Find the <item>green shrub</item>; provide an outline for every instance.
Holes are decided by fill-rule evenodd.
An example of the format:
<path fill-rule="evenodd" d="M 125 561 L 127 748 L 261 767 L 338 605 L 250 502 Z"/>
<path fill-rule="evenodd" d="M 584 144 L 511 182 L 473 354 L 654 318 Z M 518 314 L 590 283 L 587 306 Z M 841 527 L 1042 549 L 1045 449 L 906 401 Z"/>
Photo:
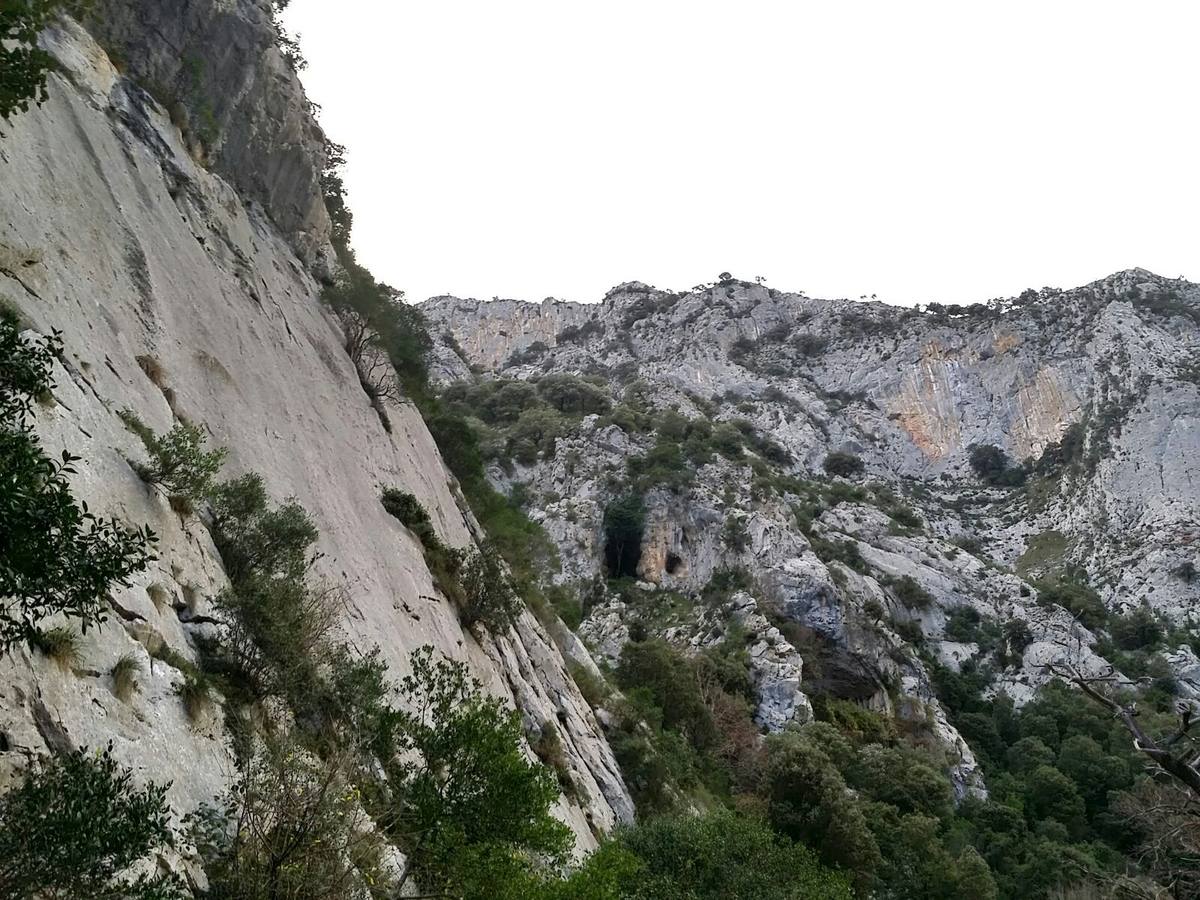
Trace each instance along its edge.
<path fill-rule="evenodd" d="M 463 568 L 466 557 L 465 551 L 450 547 L 441 541 L 426 510 L 413 495 L 394 488 L 386 488 L 381 494 L 381 501 L 386 511 L 416 534 L 421 543 L 424 558 L 435 586 L 449 599 L 462 608 L 467 603 L 462 584 Z"/>
<path fill-rule="evenodd" d="M 549 627 L 552 623 L 554 617 L 560 618 L 571 631 L 576 631 L 586 615 L 585 600 L 577 586 L 561 584 L 547 586 L 540 596 L 534 595 L 529 598 L 531 602 L 536 602 L 545 613 L 539 613 L 539 619 Z"/>
<path fill-rule="evenodd" d="M 822 721 L 832 725 L 856 745 L 875 744 L 891 745 L 897 741 L 898 735 L 894 723 L 887 717 L 876 711 L 864 708 L 850 700 L 818 695 L 813 704 L 814 713 Z"/>
<path fill-rule="evenodd" d="M 978 644 L 981 652 L 989 652 L 997 648 L 1003 640 L 1002 630 L 994 619 L 982 616 L 971 606 L 959 606 L 948 611 L 944 632 L 946 640 Z M 1019 620 L 1010 620 L 1009 625 Z"/>
<path fill-rule="evenodd" d="M 750 535 L 744 518 L 734 515 L 728 515 L 722 531 L 722 543 L 735 553 L 741 553 L 749 547 L 750 541 Z"/>
<path fill-rule="evenodd" d="M 305 510 L 294 500 L 271 508 L 261 477 L 254 473 L 218 485 L 212 493 L 213 522 L 211 532 L 231 583 L 213 601 L 227 627 L 223 639 L 206 660 L 206 668 L 225 679 L 224 689 L 247 701 L 268 695 L 295 702 L 316 689 L 316 672 L 344 603 L 341 592 L 333 588 L 315 589 L 306 582 L 318 531 Z"/>
<path fill-rule="evenodd" d="M 169 495 L 193 504 L 207 498 L 213 488 L 213 481 L 228 454 L 227 447 L 208 451 L 203 450 L 206 439 L 203 430 L 193 424 L 177 423 L 166 435 L 156 436 L 132 411 L 124 410 L 120 415 L 124 422 L 142 441 L 151 458 L 150 466 L 136 466 L 138 474 L 148 483 L 161 485 Z"/>
<path fill-rule="evenodd" d="M 894 597 L 908 609 L 926 609 L 933 605 L 935 598 L 926 590 L 911 575 L 903 575 L 898 578 L 886 577 L 882 580 L 889 588 Z"/>
<path fill-rule="evenodd" d="M 231 581 L 235 584 L 255 573 L 282 578 L 301 578 L 308 569 L 311 561 L 311 549 L 319 534 L 307 512 L 294 499 L 271 509 L 261 475 L 250 473 L 219 485 L 212 492 L 213 538 Z"/>
<path fill-rule="evenodd" d="M 822 355 L 828 346 L 827 340 L 811 333 L 798 333 L 791 339 L 791 343 L 802 356 L 810 357 Z"/>
<path fill-rule="evenodd" d="M 561 789 L 566 796 L 574 796 L 576 789 L 558 730 L 553 721 L 546 720 L 541 724 L 537 738 L 529 744 L 531 749 L 541 762 L 556 774 Z"/>
<path fill-rule="evenodd" d="M 915 647 L 919 647 L 925 643 L 925 635 L 919 622 L 911 619 L 898 619 L 894 618 L 889 621 L 890 628 L 905 642 Z"/>
<path fill-rule="evenodd" d="M 848 478 L 852 478 L 862 473 L 865 467 L 860 457 L 851 453 L 838 451 L 827 455 L 823 463 L 824 470 L 830 475 Z"/>
<path fill-rule="evenodd" d="M 609 694 L 609 688 L 601 675 L 595 674 L 578 663 L 568 660 L 568 669 L 572 678 L 585 700 L 591 708 L 596 709 L 602 704 Z"/>
<path fill-rule="evenodd" d="M 523 604 L 514 587 L 500 556 L 492 546 L 485 545 L 477 551 L 467 556 L 461 570 L 462 599 L 460 609 L 460 617 L 464 625 L 470 626 L 478 622 L 493 631 L 501 631 L 511 626 L 524 608 Z"/>
<path fill-rule="evenodd" d="M 1108 617 L 1108 613 L 1096 591 L 1083 582 L 1067 576 L 1059 576 L 1055 578 L 1043 580 L 1035 583 L 1038 593 L 1038 603 L 1042 606 L 1059 605 L 1067 610 L 1089 629 L 1095 629 L 1103 626 Z"/>
<path fill-rule="evenodd" d="M 991 486 L 1016 487 L 1024 483 L 1028 473 L 1021 465 L 1011 465 L 1005 452 L 995 445 L 973 444 L 969 447 L 969 462 L 972 469 L 979 478 Z"/>
<path fill-rule="evenodd" d="M 701 695 L 698 677 L 693 664 L 663 641 L 653 639 L 648 641 L 627 643 L 623 649 L 615 673 L 616 683 L 624 689 L 645 691 L 652 702 L 661 712 L 661 727 L 681 733 L 698 749 L 710 748 L 716 739 L 715 725 Z"/>
<path fill-rule="evenodd" d="M 692 484 L 695 479 L 694 462 L 687 457 L 683 446 L 660 435 L 652 448 L 642 455 L 630 457 L 627 461 L 627 472 L 630 481 L 638 491 L 644 492 L 660 486 L 677 493 L 681 492 Z"/>
<path fill-rule="evenodd" d="M 222 661 L 227 673 L 254 696 L 292 697 L 306 688 L 341 612 L 341 594 L 334 590 L 314 590 L 301 579 L 257 573 L 242 578 L 214 598 L 213 604 L 227 626 L 227 633 L 221 644 Z"/>
<path fill-rule="evenodd" d="M 851 539 L 839 540 L 829 540 L 815 533 L 808 536 L 809 542 L 815 554 L 825 563 L 840 562 L 857 572 L 866 573 L 869 567 L 858 548 L 857 542 Z"/>
<path fill-rule="evenodd" d="M 82 649 L 80 636 L 66 626 L 57 626 L 37 632 L 33 642 L 37 649 L 64 670 L 69 670 L 78 665 L 81 659 Z"/>
<path fill-rule="evenodd" d="M 0 797 L 0 894 L 6 897 L 87 898 L 121 897 L 127 900 L 178 900 L 191 895 L 171 876 L 143 874 L 134 878 L 124 875 L 132 865 L 174 846 L 165 787 L 152 783 L 135 788 L 132 771 L 119 765 L 113 758 L 111 745 L 98 753 L 80 749 L 35 766 L 18 785 Z"/>
<path fill-rule="evenodd" d="M 1032 641 L 1032 634 L 1026 621 L 1021 619 L 1011 619 L 1004 624 L 1004 638 L 1011 653 L 1022 654 Z"/>
<path fill-rule="evenodd" d="M 1162 625 L 1148 607 L 1139 606 L 1128 614 L 1116 617 L 1110 622 L 1109 629 L 1113 640 L 1120 649 L 1128 651 L 1150 649 L 1158 645 L 1164 637 L 1164 630 Z"/>
<path fill-rule="evenodd" d="M 701 602 L 710 609 L 718 608 L 729 601 L 736 592 L 741 591 L 753 592 L 755 588 L 753 578 L 743 567 L 727 567 L 715 570 L 709 581 L 701 591 Z"/>
<path fill-rule="evenodd" d="M 204 863 L 210 886 L 209 895 L 247 900 L 271 900 L 282 897 L 363 900 L 390 895 L 395 885 L 370 849 L 378 843 L 361 808 L 352 767 L 343 755 L 321 760 L 290 740 L 268 736 L 218 807 L 203 807 L 189 818 L 189 836 Z"/>
<path fill-rule="evenodd" d="M 436 537 L 429 514 L 420 502 L 413 494 L 389 487 L 382 491 L 381 502 L 385 510 L 424 541 L 431 533 Z"/>
<path fill-rule="evenodd" d="M 57 334 L 45 339 L 24 340 L 12 315 L 0 315 L 0 521 L 5 524 L 0 530 L 0 655 L 20 643 L 31 643 L 38 637 L 40 621 L 57 614 L 78 622 L 83 630 L 107 620 L 107 598 L 111 588 L 128 586 L 133 575 L 144 570 L 153 558 L 152 548 L 156 538 L 148 528 L 129 529 L 112 519 L 99 518 L 80 506 L 71 495 L 68 476 L 73 475 L 78 458 L 64 452 L 59 462 L 46 456 L 29 423 L 34 397 L 52 389 L 51 367 L 62 346 Z"/>

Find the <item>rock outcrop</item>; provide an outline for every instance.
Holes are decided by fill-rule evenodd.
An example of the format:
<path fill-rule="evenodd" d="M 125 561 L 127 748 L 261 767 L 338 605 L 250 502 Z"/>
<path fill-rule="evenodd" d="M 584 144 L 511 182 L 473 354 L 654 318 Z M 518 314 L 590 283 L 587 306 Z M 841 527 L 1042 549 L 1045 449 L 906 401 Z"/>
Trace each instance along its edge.
<path fill-rule="evenodd" d="M 305 263 L 323 272 L 329 257 L 330 220 L 323 200 L 320 179 L 326 161 L 325 136 L 317 124 L 289 54 L 280 46 L 270 0 L 112 0 L 95 9 L 86 24 L 120 71 L 154 96 L 180 128 L 187 151 L 234 187 L 243 200 L 259 203 Z"/>

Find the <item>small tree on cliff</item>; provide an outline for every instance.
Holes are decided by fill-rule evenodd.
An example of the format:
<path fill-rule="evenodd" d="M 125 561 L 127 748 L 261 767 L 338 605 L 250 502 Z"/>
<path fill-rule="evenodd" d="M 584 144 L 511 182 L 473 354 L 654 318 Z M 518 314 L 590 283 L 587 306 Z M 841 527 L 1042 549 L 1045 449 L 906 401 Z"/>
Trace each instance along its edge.
<path fill-rule="evenodd" d="M 79 620 L 84 630 L 105 620 L 107 595 L 113 586 L 127 584 L 132 575 L 144 569 L 152 557 L 150 547 L 155 539 L 149 529 L 130 530 L 114 520 L 97 517 L 72 497 L 68 480 L 78 459 L 64 451 L 59 461 L 46 456 L 29 423 L 35 398 L 49 397 L 54 386 L 49 371 L 62 346 L 57 334 L 48 338 L 27 340 L 21 336 L 15 316 L 0 314 L 0 654 L 21 642 L 35 643 L 40 635 L 39 624 L 52 614 Z"/>
<path fill-rule="evenodd" d="M 173 878 L 144 874 L 135 879 L 121 877 L 135 862 L 174 843 L 165 796 L 168 787 L 151 784 L 139 789 L 133 785 L 133 772 L 115 763 L 110 747 L 96 754 L 81 749 L 31 769 L 23 783 L 0 798 L 0 897 L 85 898 L 119 897 L 131 900 L 181 900 L 186 895 Z"/>

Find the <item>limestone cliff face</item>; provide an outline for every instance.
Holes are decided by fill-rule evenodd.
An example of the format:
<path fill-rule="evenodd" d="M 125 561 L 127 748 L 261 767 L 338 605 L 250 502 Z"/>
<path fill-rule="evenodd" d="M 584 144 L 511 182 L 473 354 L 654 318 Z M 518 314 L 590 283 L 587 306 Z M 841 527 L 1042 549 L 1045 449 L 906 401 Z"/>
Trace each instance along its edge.
<path fill-rule="evenodd" d="M 1147 598 L 1181 623 L 1194 610 L 1195 588 L 1170 576 L 1169 570 L 1192 558 L 1200 507 L 1200 383 L 1193 363 L 1200 345 L 1200 287 L 1133 269 L 1076 290 L 1029 292 L 1019 300 L 924 312 L 872 303 L 816 300 L 734 280 L 686 294 L 673 294 L 634 282 L 614 288 L 600 304 L 483 302 L 438 297 L 424 305 L 428 315 L 454 338 L 465 359 L 447 346 L 439 351 L 443 380 L 464 378 L 468 365 L 517 378 L 562 371 L 597 374 L 619 386 L 639 378 L 652 385 L 661 404 L 700 414 L 696 401 L 720 400 L 719 419 L 746 418 L 793 454 L 796 474 L 815 472 L 831 449 L 860 454 L 873 477 L 953 491 L 976 484 L 966 464 L 971 444 L 997 444 L 1015 460 L 1036 459 L 1075 423 L 1084 430 L 1087 460 L 1015 529 L 998 522 L 992 554 L 1009 566 L 1025 551 L 1025 534 L 1064 528 L 1073 535 L 1076 561 L 1086 563 L 1109 603 L 1119 606 Z M 989 529 L 989 520 L 942 514 L 944 534 Z"/>
<path fill-rule="evenodd" d="M 469 664 L 490 690 L 514 703 L 531 734 L 554 721 L 579 795 L 558 807 L 586 850 L 598 833 L 631 816 L 632 806 L 611 752 L 548 633 L 528 614 L 509 633 L 492 638 L 467 631 L 432 582 L 417 539 L 383 511 L 378 498 L 384 484 L 413 492 L 428 509 L 443 540 L 462 547 L 471 541 L 473 524 L 419 414 L 410 406 L 389 409 L 393 430 L 387 433 L 362 390 L 295 236 L 310 248 L 323 242 L 324 219 L 308 204 L 312 174 L 321 164 L 302 125 L 299 144 L 283 143 L 248 173 L 241 161 L 297 124 L 275 110 L 260 80 L 272 81 L 290 104 L 295 78 L 275 70 L 256 27 L 247 32 L 208 14 L 223 10 L 241 22 L 262 3 L 117 4 L 107 34 L 145 52 L 145 64 L 165 73 L 182 49 L 175 35 L 193 42 L 214 39 L 214 54 L 257 53 L 266 66 L 234 91 L 218 122 L 231 128 L 212 149 L 213 171 L 200 166 L 167 111 L 133 80 L 121 74 L 84 29 L 67 20 L 43 38 L 63 68 L 51 77 L 49 103 L 15 119 L 0 142 L 0 291 L 37 331 L 62 330 L 65 349 L 52 407 L 40 410 L 36 424 L 50 452 L 68 448 L 83 459 L 73 490 L 96 512 L 151 527 L 159 535 L 158 562 L 131 587 L 118 593 L 110 623 L 85 635 L 82 660 L 73 672 L 62 672 L 39 656 L 21 652 L 0 662 L 0 779 L 31 756 L 64 746 L 114 742 L 117 756 L 143 777 L 172 782 L 171 801 L 180 813 L 215 797 L 234 776 L 229 741 L 219 715 L 190 723 L 176 694 L 181 672 L 147 655 L 163 645 L 194 658 L 192 637 L 211 628 L 210 600 L 227 581 L 201 518 L 179 515 L 130 468 L 144 453 L 116 414 L 129 407 L 160 433 L 185 416 L 231 450 L 225 473 L 260 472 L 274 498 L 296 497 L 321 529 L 318 578 L 345 589 L 344 633 L 362 651 L 378 644 L 397 681 L 405 672 L 409 652 L 425 643 Z M 143 690 L 127 704 L 115 698 L 107 672 L 125 652 L 141 659 Z"/>
<path fill-rule="evenodd" d="M 631 388 L 653 408 L 751 426 L 787 453 L 766 467 L 784 480 L 756 475 L 754 453 L 735 463 L 714 454 L 685 489 L 650 491 L 640 563 L 641 599 L 611 596 L 593 606 L 580 631 L 602 657 L 619 654 L 632 619 L 648 619 L 676 643 L 702 645 L 738 617 L 747 597 L 722 610 L 668 613 L 674 592 L 698 598 L 716 571 L 736 565 L 754 574 L 763 596 L 747 598 L 820 637 L 820 646 L 805 648 L 807 667 L 787 663 L 787 647 L 753 660 L 761 723 L 772 728 L 803 719 L 805 686 L 923 719 L 957 758 L 953 773 L 960 792 L 983 789 L 972 751 L 947 721 L 932 691 L 924 657 L 909 646 L 919 638 L 940 663 L 955 668 L 987 651 L 951 624 L 971 614 L 996 623 L 1023 622 L 1029 636 L 998 668 L 995 684 L 1023 702 L 1046 677 L 1044 664 L 1062 655 L 1064 639 L 1079 645 L 1084 666 L 1102 664 L 1083 647 L 1090 640 L 1060 607 L 1038 603 L 1037 576 L 1073 565 L 1085 568 L 1108 609 L 1120 613 L 1144 602 L 1180 626 L 1200 615 L 1200 582 L 1177 574 L 1197 557 L 1200 515 L 1200 287 L 1133 269 L 1073 291 L 1028 292 L 1015 300 L 920 311 L 842 300 L 817 300 L 731 279 L 681 295 L 634 282 L 618 286 L 598 304 L 482 302 L 436 297 L 423 307 L 445 339 L 438 352 L 439 377 L 448 382 L 477 377 L 533 378 L 554 372 L 596 376 L 616 400 Z M 603 508 L 621 492 L 626 463 L 650 450 L 655 440 L 592 415 L 532 462 L 491 473 L 500 487 L 520 486 L 567 561 L 564 578 L 588 580 L 604 568 Z M 971 446 L 997 444 L 1015 461 L 1047 457 L 1027 488 L 1015 491 L 983 486 L 967 465 Z M 828 481 L 821 464 L 832 450 L 856 453 L 865 463 L 868 495 L 817 502 L 795 479 Z M 748 643 L 765 651 L 774 637 L 757 622 Z M 732 519 L 746 538 L 735 547 L 725 538 Z M 919 584 L 927 596 L 903 596 L 906 578 Z M 1170 663 L 1180 675 L 1193 669 L 1185 654 Z"/>

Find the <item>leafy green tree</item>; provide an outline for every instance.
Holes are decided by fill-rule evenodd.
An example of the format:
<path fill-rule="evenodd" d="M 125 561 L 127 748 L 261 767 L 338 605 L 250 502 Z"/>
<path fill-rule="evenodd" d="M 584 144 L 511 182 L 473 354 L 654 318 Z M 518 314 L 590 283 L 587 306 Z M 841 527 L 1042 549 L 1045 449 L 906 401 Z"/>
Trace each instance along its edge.
<path fill-rule="evenodd" d="M 153 559 L 154 534 L 147 528 L 129 529 L 115 520 L 97 517 L 72 497 L 68 479 L 79 459 L 64 451 L 60 460 L 51 459 L 44 452 L 28 421 L 34 398 L 51 392 L 50 366 L 61 349 L 60 337 L 27 340 L 21 337 L 16 320 L 10 315 L 0 315 L 0 523 L 0 654 L 23 642 L 36 642 L 40 623 L 53 614 L 79 620 L 84 630 L 105 620 L 107 595 L 114 586 L 124 586 Z"/>
<path fill-rule="evenodd" d="M 377 818 L 408 853 L 410 867 L 403 880 L 413 877 L 426 889 L 467 897 L 489 897 L 491 883 L 504 883 L 497 870 L 518 874 L 536 871 L 540 860 L 563 862 L 572 844 L 571 831 L 548 813 L 559 792 L 557 780 L 543 765 L 528 762 L 521 748 L 522 734 L 518 714 L 505 710 L 498 699 L 486 697 L 461 663 L 433 659 L 433 650 L 426 645 L 411 655 L 412 672 L 400 683 L 408 711 L 395 712 L 395 756 L 384 762 L 388 786 L 387 796 L 376 800 L 386 806 Z"/>
<path fill-rule="evenodd" d="M 920 813 L 936 819 L 948 818 L 953 813 L 953 796 L 950 783 L 943 773 L 936 770 L 917 754 L 897 747 L 868 746 L 862 749 L 849 767 L 848 778 L 849 784 L 876 800 L 892 805 L 904 813 Z"/>
<path fill-rule="evenodd" d="M 306 577 L 314 557 L 311 549 L 319 534 L 307 512 L 294 500 L 271 507 L 261 477 L 252 473 L 216 486 L 211 493 L 213 520 L 211 532 L 231 584 L 213 600 L 227 627 L 221 640 L 208 654 L 208 665 L 228 680 L 227 690 L 242 693 L 245 700 L 274 695 L 298 704 L 316 689 L 317 672 L 340 612 L 342 595 L 336 588 L 316 589 L 309 585 Z"/>
<path fill-rule="evenodd" d="M 311 686 L 318 663 L 338 620 L 340 593 L 330 590 L 314 590 L 301 580 L 254 573 L 217 595 L 213 602 L 226 625 L 226 632 L 220 644 L 222 663 L 254 697 L 273 696 L 289 698 L 301 696 Z"/>
<path fill-rule="evenodd" d="M 1038 736 L 1025 736 L 1007 749 L 1007 766 L 1010 771 L 1021 774 L 1027 774 L 1040 766 L 1053 765 L 1055 757 L 1054 753 Z"/>
<path fill-rule="evenodd" d="M 770 823 L 780 833 L 816 849 L 825 863 L 841 867 L 852 873 L 856 888 L 861 892 L 869 891 L 882 860 L 879 846 L 860 807 L 829 757 L 802 732 L 770 736 L 767 740 L 767 756 L 763 772 L 763 794 Z"/>
<path fill-rule="evenodd" d="M 231 582 L 235 584 L 254 574 L 283 578 L 301 578 L 308 569 L 312 561 L 311 548 L 318 538 L 317 528 L 303 507 L 293 499 L 272 509 L 261 475 L 250 473 L 219 485 L 212 491 L 213 537 Z"/>
<path fill-rule="evenodd" d="M 974 847 L 966 847 L 957 859 L 957 892 L 955 896 L 961 900 L 995 900 L 999 895 L 999 890 L 992 872 L 986 862 Z"/>
<path fill-rule="evenodd" d="M 336 248 L 345 248 L 343 252 L 349 248 L 353 219 L 353 215 L 346 202 L 343 172 L 346 161 L 346 147 L 326 138 L 324 147 L 325 153 L 325 163 L 322 169 L 320 180 L 323 196 L 332 225 L 330 239 Z M 286 4 L 275 2 L 276 9 L 281 9 Z"/>
<path fill-rule="evenodd" d="M 214 479 L 228 455 L 228 448 L 219 448 L 209 451 L 204 450 L 206 435 L 200 427 L 189 423 L 177 423 L 166 435 L 156 435 L 129 410 L 122 412 L 122 417 L 133 431 L 140 437 L 151 459 L 151 464 L 137 466 L 138 474 L 148 483 L 160 485 L 172 498 L 181 498 L 191 504 L 207 498 L 214 488 Z"/>
<path fill-rule="evenodd" d="M 970 895 L 963 891 L 969 885 L 975 896 L 994 898 L 996 888 L 984 866 L 981 873 L 973 858 L 969 861 L 971 880 L 965 884 L 958 860 L 947 846 L 942 834 L 941 823 L 937 818 L 918 814 L 903 814 L 896 807 L 877 802 L 866 804 L 866 817 L 883 853 L 884 861 L 879 874 L 882 887 L 878 894 L 897 900 L 959 900 Z"/>
<path fill-rule="evenodd" d="M 1055 767 L 1073 781 L 1086 804 L 1089 822 L 1106 807 L 1110 793 L 1130 788 L 1132 784 L 1132 773 L 1126 760 L 1107 752 L 1097 741 L 1085 734 L 1074 734 L 1062 739 Z"/>
<path fill-rule="evenodd" d="M 1039 766 L 1030 773 L 1025 782 L 1025 798 L 1027 814 L 1035 820 L 1052 819 L 1062 824 L 1072 833 L 1077 835 L 1081 833 L 1085 824 L 1085 809 L 1084 802 L 1072 780 L 1056 768 L 1049 766 Z"/>
<path fill-rule="evenodd" d="M 997 446 L 985 444 L 972 444 L 969 449 L 969 463 L 972 469 L 981 480 L 993 486 L 1013 487 L 1023 484 L 1028 474 L 1023 467 L 1011 465 L 1007 455 Z"/>
<path fill-rule="evenodd" d="M 405 301 L 403 292 L 375 280 L 371 273 L 357 262 L 348 247 L 339 247 L 340 272 L 334 284 L 326 289 L 322 297 L 340 315 L 352 314 L 360 319 L 364 325 L 378 336 L 378 346 L 387 356 L 403 388 L 410 396 L 423 397 L 428 391 L 428 365 L 427 356 L 433 345 L 425 318 L 419 310 Z"/>
<path fill-rule="evenodd" d="M 96 753 L 81 749 L 39 765 L 26 774 L 25 780 L 0 798 L 0 896 L 16 898 L 40 897 L 49 900 L 173 900 L 187 896 L 177 882 L 168 876 L 143 874 L 137 877 L 122 877 L 133 864 L 175 844 L 165 795 L 168 787 L 152 784 L 135 788 L 132 771 L 119 765 L 112 757 L 111 746 Z"/>
<path fill-rule="evenodd" d="M 0 117 L 9 120 L 15 113 L 27 111 L 31 105 L 39 105 L 48 99 L 47 75 L 53 64 L 53 57 L 37 46 L 38 36 L 60 8 L 77 4 L 66 4 L 61 0 L 5 0 L 0 6 Z"/>
<path fill-rule="evenodd" d="M 479 621 L 493 631 L 500 631 L 511 626 L 524 608 L 524 604 L 516 591 L 502 558 L 492 545 L 484 544 L 479 550 L 468 555 L 463 564 L 459 575 L 462 597 L 460 616 L 463 624 L 469 626 Z"/>
<path fill-rule="evenodd" d="M 641 689 L 661 713 L 661 727 L 684 734 L 697 750 L 714 746 L 717 737 L 714 722 L 702 696 L 696 670 L 690 661 L 660 638 L 643 641 L 631 641 L 623 648 L 615 675 L 618 685 L 628 690 Z"/>
<path fill-rule="evenodd" d="M 554 410 L 545 407 L 529 409 L 523 412 L 510 431 L 508 447 L 513 459 L 527 465 L 536 463 L 539 452 L 552 453 L 557 438 L 566 432 L 566 424 L 562 415 Z"/>
<path fill-rule="evenodd" d="M 599 384 L 572 375 L 562 374 L 552 374 L 539 379 L 536 386 L 538 395 L 561 413 L 576 416 L 606 413 L 611 405 L 607 391 Z"/>

